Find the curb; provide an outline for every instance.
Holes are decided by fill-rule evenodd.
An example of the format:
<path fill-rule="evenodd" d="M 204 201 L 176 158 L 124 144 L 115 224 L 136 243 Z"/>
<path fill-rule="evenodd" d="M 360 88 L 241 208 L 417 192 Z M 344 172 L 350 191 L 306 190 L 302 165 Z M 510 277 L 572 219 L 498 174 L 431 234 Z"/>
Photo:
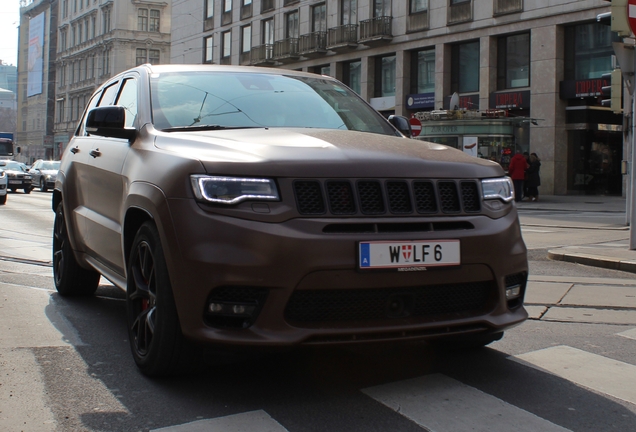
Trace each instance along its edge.
<path fill-rule="evenodd" d="M 597 267 L 608 269 L 618 270 L 632 273 L 636 273 L 636 261 L 595 255 L 589 254 L 572 252 L 568 253 L 557 250 L 548 250 L 548 258 L 557 261 L 562 261 Z"/>

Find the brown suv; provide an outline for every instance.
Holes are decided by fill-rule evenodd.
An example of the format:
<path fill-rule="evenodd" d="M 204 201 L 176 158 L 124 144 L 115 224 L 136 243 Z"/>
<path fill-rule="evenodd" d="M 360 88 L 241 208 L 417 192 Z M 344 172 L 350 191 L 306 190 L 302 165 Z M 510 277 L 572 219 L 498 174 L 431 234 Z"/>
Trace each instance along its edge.
<path fill-rule="evenodd" d="M 294 71 L 245 67 L 143 65 L 114 77 L 95 92 L 63 156 L 54 191 L 53 206 L 56 213 L 53 243 L 55 285 L 61 295 L 89 295 L 95 292 L 101 275 L 126 292 L 128 325 L 133 358 L 146 375 L 173 373 L 199 342 L 238 346 L 272 347 L 423 339 L 480 346 L 501 338 L 504 330 L 527 319 L 523 304 L 528 266 L 510 181 L 497 163 L 478 159 L 442 145 L 408 139 L 393 126 L 405 123 L 403 116 L 389 122 L 344 85 L 332 78 Z"/>

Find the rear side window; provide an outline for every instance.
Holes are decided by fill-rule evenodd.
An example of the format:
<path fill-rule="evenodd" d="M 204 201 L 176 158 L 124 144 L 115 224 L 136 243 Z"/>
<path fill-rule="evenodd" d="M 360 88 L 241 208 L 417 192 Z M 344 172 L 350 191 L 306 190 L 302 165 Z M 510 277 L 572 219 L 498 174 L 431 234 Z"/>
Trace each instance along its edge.
<path fill-rule="evenodd" d="M 124 107 L 126 111 L 125 118 L 125 127 L 133 127 L 137 114 L 137 81 L 132 78 L 124 80 L 116 105 Z"/>

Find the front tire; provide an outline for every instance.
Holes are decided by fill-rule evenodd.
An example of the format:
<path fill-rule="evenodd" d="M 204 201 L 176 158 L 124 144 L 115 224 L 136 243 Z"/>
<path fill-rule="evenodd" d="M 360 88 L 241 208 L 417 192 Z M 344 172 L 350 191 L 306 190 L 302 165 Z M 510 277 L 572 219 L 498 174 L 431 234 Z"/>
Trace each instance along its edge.
<path fill-rule="evenodd" d="M 186 346 L 181 330 L 160 238 L 154 223 L 146 222 L 140 228 L 136 235 L 132 246 L 128 267 L 127 292 L 127 318 L 130 344 L 134 359 L 141 372 L 148 376 L 162 376 L 176 373 L 185 359 L 184 353 Z"/>
<path fill-rule="evenodd" d="M 70 244 L 62 202 L 57 207 L 54 223 L 53 242 L 53 270 L 55 286 L 59 294 L 63 296 L 86 296 L 93 295 L 99 284 L 100 274 L 94 271 L 84 269 L 77 262 Z"/>
<path fill-rule="evenodd" d="M 0 205 L 4 205 L 6 203 L 7 199 L 7 194 L 6 194 L 0 197 Z"/>
<path fill-rule="evenodd" d="M 47 189 L 45 180 L 42 178 L 41 177 L 39 187 L 41 192 L 47 192 Z"/>
<path fill-rule="evenodd" d="M 32 187 L 30 186 L 26 187 L 23 190 L 25 194 L 30 194 L 32 190 Z"/>

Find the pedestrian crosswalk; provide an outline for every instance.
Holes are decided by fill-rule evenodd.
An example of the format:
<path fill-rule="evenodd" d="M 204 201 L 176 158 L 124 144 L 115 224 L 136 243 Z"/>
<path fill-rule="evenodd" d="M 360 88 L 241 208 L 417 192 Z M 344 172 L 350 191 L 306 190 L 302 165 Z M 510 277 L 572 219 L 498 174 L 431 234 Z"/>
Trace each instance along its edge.
<path fill-rule="evenodd" d="M 439 372 L 413 378 L 360 389 L 361 393 L 421 427 L 423 431 L 448 432 L 500 432 L 519 431 L 566 432 L 570 429 L 535 414 Z M 628 363 L 565 345 L 558 345 L 507 357 L 510 361 L 533 368 L 568 381 L 584 391 L 590 391 L 598 396 L 624 401 L 636 414 L 636 365 Z M 156 432 L 293 432 L 295 429 L 288 429 L 264 410 L 256 410 L 223 417 L 198 420 L 190 423 L 157 429 Z M 636 328 L 615 333 L 627 343 L 636 343 Z"/>

